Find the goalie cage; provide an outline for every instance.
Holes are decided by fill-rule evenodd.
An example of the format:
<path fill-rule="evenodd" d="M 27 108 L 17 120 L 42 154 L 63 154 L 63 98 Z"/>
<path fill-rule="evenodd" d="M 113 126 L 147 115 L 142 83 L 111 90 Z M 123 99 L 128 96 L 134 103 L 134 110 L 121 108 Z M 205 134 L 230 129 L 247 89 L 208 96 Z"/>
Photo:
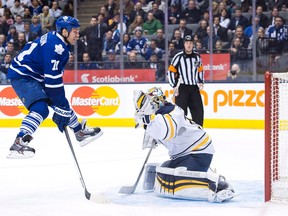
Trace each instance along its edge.
<path fill-rule="evenodd" d="M 288 72 L 276 73 L 266 72 L 265 75 L 265 201 L 279 202 L 288 203 Z"/>

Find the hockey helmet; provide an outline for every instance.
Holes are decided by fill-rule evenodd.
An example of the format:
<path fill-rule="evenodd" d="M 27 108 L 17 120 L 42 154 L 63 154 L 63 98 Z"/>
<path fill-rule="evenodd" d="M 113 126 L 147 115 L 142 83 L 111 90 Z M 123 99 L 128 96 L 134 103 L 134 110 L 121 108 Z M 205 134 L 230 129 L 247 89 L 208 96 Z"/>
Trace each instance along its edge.
<path fill-rule="evenodd" d="M 59 33 L 61 33 L 62 29 L 66 29 L 68 32 L 69 33 L 71 32 L 72 28 L 79 28 L 80 26 L 78 19 L 74 18 L 70 16 L 63 16 L 59 17 L 56 21 L 56 31 Z"/>

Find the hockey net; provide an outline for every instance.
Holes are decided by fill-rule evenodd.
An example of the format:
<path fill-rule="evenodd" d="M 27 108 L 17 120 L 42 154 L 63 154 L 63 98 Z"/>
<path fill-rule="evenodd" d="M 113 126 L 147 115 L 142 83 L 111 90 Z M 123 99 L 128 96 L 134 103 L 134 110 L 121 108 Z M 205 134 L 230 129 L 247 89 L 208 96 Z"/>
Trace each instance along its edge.
<path fill-rule="evenodd" d="M 288 203 L 288 73 L 276 73 L 266 72 L 265 77 L 265 201 L 281 202 Z"/>

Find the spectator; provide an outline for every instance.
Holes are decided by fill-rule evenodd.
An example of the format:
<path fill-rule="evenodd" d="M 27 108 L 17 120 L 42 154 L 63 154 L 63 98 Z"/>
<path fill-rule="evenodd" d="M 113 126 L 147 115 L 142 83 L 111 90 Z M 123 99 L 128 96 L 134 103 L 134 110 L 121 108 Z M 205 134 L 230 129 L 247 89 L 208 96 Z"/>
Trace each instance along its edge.
<path fill-rule="evenodd" d="M 172 4 L 168 10 L 168 24 L 179 24 L 179 23 L 181 16 L 181 11 L 180 11 L 178 6 L 176 4 Z"/>
<path fill-rule="evenodd" d="M 210 27 L 209 25 L 206 29 L 207 33 L 207 35 L 201 40 L 203 49 L 209 50 L 210 48 L 210 34 L 211 32 L 212 34 L 212 40 L 213 42 L 212 49 L 215 49 L 215 44 L 217 40 L 221 40 L 219 36 L 215 35 L 215 32 L 213 28 L 212 28 L 210 33 Z"/>
<path fill-rule="evenodd" d="M 144 21 L 143 23 L 143 19 L 141 15 L 137 15 L 133 21 L 129 26 L 128 31 L 129 34 L 133 34 L 135 30 L 136 27 L 140 27 L 142 28 Z"/>
<path fill-rule="evenodd" d="M 209 0 L 197 0 L 197 9 L 198 7 L 201 11 L 203 13 L 207 11 L 209 7 Z"/>
<path fill-rule="evenodd" d="M 201 41 L 204 37 L 208 36 L 207 35 L 207 29 L 208 23 L 207 21 L 202 19 L 199 23 L 199 27 L 196 29 L 195 34 L 195 36 L 196 34 Z"/>
<path fill-rule="evenodd" d="M 85 52 L 84 52 L 82 56 L 83 62 L 82 61 L 79 65 L 79 69 L 84 70 L 88 70 L 97 69 L 99 68 L 97 64 L 95 62 L 91 62 L 89 55 L 89 53 Z"/>
<path fill-rule="evenodd" d="M 193 34 L 193 30 L 187 27 L 186 24 L 186 20 L 184 19 L 180 19 L 179 23 L 179 27 L 175 28 L 173 31 L 173 36 L 175 31 L 175 30 L 179 30 L 180 32 L 181 38 L 183 38 L 187 35 L 188 35 L 192 36 Z"/>
<path fill-rule="evenodd" d="M 68 61 L 65 67 L 66 70 L 73 70 L 74 68 L 74 55 L 71 53 L 70 52 Z"/>
<path fill-rule="evenodd" d="M 115 13 L 117 9 L 117 5 L 115 1 L 113 0 L 107 0 L 107 4 L 105 4 L 105 7 L 108 13 L 108 18 L 110 19 L 114 17 L 114 13 Z"/>
<path fill-rule="evenodd" d="M 263 13 L 263 7 L 259 5 L 258 5 L 256 9 L 256 11 L 255 18 L 256 16 L 259 20 L 258 19 L 259 26 L 264 27 L 262 28 L 267 28 L 269 25 L 269 20 L 267 16 Z M 252 25 L 252 15 L 250 18 L 250 22 Z"/>
<path fill-rule="evenodd" d="M 134 3 L 130 0 L 123 0 L 124 5 L 123 6 L 123 10 L 124 14 L 128 15 L 130 17 L 132 13 L 134 10 Z"/>
<path fill-rule="evenodd" d="M 141 27 L 137 27 L 134 32 L 134 36 L 129 42 L 127 48 L 127 52 L 128 56 L 131 52 L 133 52 L 137 54 L 141 54 L 141 50 L 144 46 L 148 40 L 147 38 L 142 36 L 143 32 Z"/>
<path fill-rule="evenodd" d="M 107 24 L 108 26 L 108 20 L 110 19 L 108 15 L 108 13 L 105 6 L 102 6 L 100 9 L 99 15 L 100 14 L 104 15 L 103 16 L 103 22 Z"/>
<path fill-rule="evenodd" d="M 247 13 L 251 13 L 252 11 L 252 1 L 250 0 L 241 0 L 241 5 L 240 3 L 241 10 L 242 12 Z"/>
<path fill-rule="evenodd" d="M 165 51 L 165 39 L 163 29 L 158 29 L 157 31 L 157 35 L 156 39 L 157 43 L 157 47 L 163 51 Z"/>
<path fill-rule="evenodd" d="M 231 68 L 232 69 L 228 71 L 226 81 L 231 81 L 229 82 L 233 81 L 234 82 L 238 80 L 238 77 L 240 72 L 240 68 L 238 64 L 233 64 Z"/>
<path fill-rule="evenodd" d="M 188 6 L 183 12 L 182 18 L 186 19 L 187 23 L 191 24 L 194 23 L 198 23 L 200 21 L 201 17 L 201 11 L 196 7 L 196 3 L 195 0 L 189 0 L 188 5 Z"/>
<path fill-rule="evenodd" d="M 206 53 L 210 53 L 206 50 L 208 49 L 203 48 L 202 42 L 201 41 L 197 41 L 195 44 L 195 51 L 200 54 Z"/>
<path fill-rule="evenodd" d="M 146 14 L 150 9 L 149 10 L 148 5 L 147 1 L 149 0 L 140 0 L 138 1 L 142 4 L 142 8 Z"/>
<path fill-rule="evenodd" d="M 256 34 L 255 33 L 257 34 L 259 26 L 260 27 L 264 27 L 262 26 L 261 26 L 259 22 L 259 19 L 256 15 L 254 20 L 255 26 L 255 31 L 253 35 L 253 26 L 252 24 L 246 28 L 245 28 L 244 32 L 245 36 L 247 36 L 252 42 L 252 36 Z"/>
<path fill-rule="evenodd" d="M 9 26 L 10 27 L 8 23 L 7 24 L 7 19 L 5 15 L 4 14 L 1 18 L 0 16 L 0 34 L 5 34 L 6 36 L 9 30 Z"/>
<path fill-rule="evenodd" d="M 165 6 L 165 1 L 163 0 L 157 0 L 153 1 L 149 0 L 147 1 L 149 2 L 147 7 L 149 12 L 151 9 L 152 11 L 153 5 L 153 3 L 157 3 L 159 5 L 159 9 L 163 11 L 164 12 L 166 7 Z"/>
<path fill-rule="evenodd" d="M 213 52 L 218 54 L 222 53 L 226 53 L 229 52 L 225 49 L 223 49 L 223 42 L 221 40 L 217 40 L 215 44 L 215 48 Z"/>
<path fill-rule="evenodd" d="M 32 17 L 32 21 L 30 25 L 30 29 L 31 31 L 35 36 L 36 37 L 40 37 L 42 34 L 42 25 L 41 25 L 39 17 L 35 15 L 35 16 Z"/>
<path fill-rule="evenodd" d="M 44 34 L 52 30 L 53 30 L 54 23 L 54 19 L 49 13 L 49 8 L 48 6 L 44 6 L 43 8 L 43 12 L 39 15 L 39 19 L 42 27 L 42 34 Z"/>
<path fill-rule="evenodd" d="M 165 81 L 166 76 L 165 75 L 165 67 L 164 62 L 160 61 L 159 62 L 158 55 L 158 54 L 153 52 L 150 57 L 148 61 L 148 65 L 147 68 L 153 69 L 155 70 L 156 80 L 157 81 Z"/>
<path fill-rule="evenodd" d="M 50 10 L 49 8 L 49 13 L 54 19 L 54 21 L 59 18 L 62 14 L 62 10 L 60 8 L 58 4 L 58 1 L 57 0 L 53 0 L 51 6 Z"/>
<path fill-rule="evenodd" d="M 24 34 L 26 42 L 32 41 L 37 38 L 37 35 L 30 30 L 30 24 L 29 22 L 25 22 L 24 25 Z"/>
<path fill-rule="evenodd" d="M 64 16 L 64 15 L 68 16 L 72 16 L 73 18 L 74 11 L 73 0 L 68 0 L 64 7 L 62 11 L 62 15 Z"/>
<path fill-rule="evenodd" d="M 16 16 L 19 15 L 22 17 L 24 16 L 24 7 L 20 4 L 20 0 L 15 0 L 14 3 L 14 4 L 10 9 L 11 13 L 14 18 L 15 20 L 16 18 Z"/>
<path fill-rule="evenodd" d="M 131 23 L 132 22 L 133 22 L 137 16 L 141 16 L 142 18 L 142 22 L 146 16 L 146 12 L 142 9 L 142 5 L 141 2 L 136 2 L 135 5 L 134 9 L 130 16 Z"/>
<path fill-rule="evenodd" d="M 16 15 L 15 23 L 14 26 L 16 27 L 16 31 L 19 33 L 22 32 L 23 34 L 24 30 L 24 23 L 22 17 L 20 15 Z"/>
<path fill-rule="evenodd" d="M 7 52 L 4 56 L 3 60 L 0 65 L 0 72 L 4 73 L 6 78 L 7 75 L 9 66 L 10 66 L 12 60 L 12 56 L 9 54 Z"/>
<path fill-rule="evenodd" d="M 248 60 L 249 58 L 249 56 L 246 48 L 242 46 L 241 41 L 241 39 L 237 37 L 236 36 L 233 40 L 231 48 L 229 49 L 230 51 L 231 58 L 231 62 L 236 62 L 244 60 Z"/>
<path fill-rule="evenodd" d="M 14 43 L 17 39 L 18 37 L 18 33 L 17 33 L 15 25 L 11 25 L 9 28 L 9 30 L 7 36 L 7 41 L 10 42 Z"/>
<path fill-rule="evenodd" d="M 11 55 L 12 60 L 16 55 L 18 55 L 19 51 L 18 53 L 14 48 L 14 43 L 9 41 L 7 43 L 6 49 L 6 53 Z"/>
<path fill-rule="evenodd" d="M 29 22 L 30 23 L 32 19 L 33 16 L 32 16 L 30 11 L 28 7 L 25 7 L 24 9 L 23 22 L 26 23 L 24 22 Z"/>
<path fill-rule="evenodd" d="M 239 25 L 243 27 L 244 30 L 248 25 L 249 27 L 249 21 L 246 17 L 242 15 L 242 11 L 240 7 L 238 7 L 237 9 L 236 7 L 235 13 L 235 17 L 231 19 L 231 20 L 228 26 L 228 31 L 236 32 L 235 31 L 237 26 L 239 26 Z"/>
<path fill-rule="evenodd" d="M 126 26 L 125 19 L 121 24 L 120 19 L 120 14 L 118 13 L 117 12 L 114 16 L 114 18 L 109 20 L 108 23 L 109 26 L 113 24 L 114 23 L 116 24 L 117 28 L 119 31 L 119 32 L 123 31 L 121 32 L 126 33 L 127 29 L 127 24 Z M 98 22 L 100 22 L 99 19 L 98 17 Z"/>
<path fill-rule="evenodd" d="M 142 69 L 143 67 L 143 66 L 142 62 L 139 62 L 137 58 L 137 55 L 136 54 L 132 52 L 128 57 L 128 60 L 129 61 L 125 62 L 125 69 Z"/>
<path fill-rule="evenodd" d="M 112 34 L 114 33 L 110 30 L 108 31 L 107 31 L 105 36 L 104 43 L 103 52 L 103 56 L 105 56 L 108 51 L 111 50 L 115 50 L 115 48 L 117 43 L 114 39 L 113 41 Z"/>
<path fill-rule="evenodd" d="M 107 54 L 107 58 L 104 63 L 104 67 L 102 68 L 107 69 L 120 69 L 120 62 L 118 61 L 116 61 L 116 57 L 115 50 L 112 49 L 108 51 Z"/>
<path fill-rule="evenodd" d="M 219 4 L 216 0 L 213 0 L 212 3 L 212 16 L 214 17 L 215 16 L 219 16 L 220 15 Z"/>
<path fill-rule="evenodd" d="M 279 54 L 282 53 L 284 46 L 285 39 L 287 42 L 288 37 L 287 32 L 287 28 L 288 27 L 284 26 L 283 19 L 281 16 L 276 16 L 275 19 L 274 25 L 270 25 L 267 29 L 265 34 L 270 40 L 270 48 Z"/>
<path fill-rule="evenodd" d="M 174 56 L 174 55 L 178 53 L 178 49 L 177 51 L 175 44 L 173 42 L 169 42 L 168 47 L 168 57 L 170 61 Z"/>
<path fill-rule="evenodd" d="M 164 20 L 165 18 L 163 10 L 159 9 L 159 6 L 157 2 L 156 1 L 152 3 L 152 8 L 151 12 L 153 13 L 155 19 L 160 21 L 162 25 L 164 24 Z"/>
<path fill-rule="evenodd" d="M 0 47 L 1 47 L 5 48 L 7 43 L 6 39 L 6 35 L 4 34 L 0 34 Z"/>
<path fill-rule="evenodd" d="M 235 34 L 233 38 L 231 38 L 227 45 L 227 47 L 230 47 L 232 44 L 232 42 L 236 37 L 239 38 L 241 43 L 244 48 L 248 48 L 250 44 L 250 39 L 246 36 L 245 36 L 244 32 L 243 27 L 239 25 L 239 27 L 238 25 L 235 31 Z"/>
<path fill-rule="evenodd" d="M 163 27 L 160 21 L 154 18 L 154 16 L 153 12 L 149 11 L 147 15 L 147 20 L 148 21 L 144 22 L 143 27 L 144 34 L 152 35 L 156 33 L 157 29 L 161 29 Z"/>
<path fill-rule="evenodd" d="M 143 58 L 147 61 L 149 60 L 151 55 L 152 55 L 152 53 L 156 54 L 159 61 L 161 59 L 163 55 L 163 51 L 159 48 L 157 48 L 157 43 L 156 39 L 152 39 L 148 42 L 146 42 L 146 43 L 142 50 L 141 49 L 141 54 Z"/>
<path fill-rule="evenodd" d="M 38 0 L 31 0 L 31 5 L 29 7 L 30 12 L 32 16 L 36 15 L 36 16 L 40 15 L 41 12 L 42 14 L 42 6 L 40 5 Z"/>
<path fill-rule="evenodd" d="M 31 0 L 20 0 L 20 4 L 25 8 L 30 6 L 31 4 Z"/>
<path fill-rule="evenodd" d="M 228 10 L 225 8 L 221 10 L 220 17 L 220 25 L 225 28 L 228 28 L 230 21 L 229 15 L 228 14 Z"/>
<path fill-rule="evenodd" d="M 126 34 L 123 34 L 123 43 L 120 42 L 122 41 L 119 41 L 115 48 L 115 50 L 116 54 L 120 54 L 121 46 L 122 43 L 123 48 L 122 52 L 125 56 L 127 53 L 127 47 L 130 40 L 131 39 L 129 34 L 128 33 L 124 33 Z"/>
<path fill-rule="evenodd" d="M 269 42 L 268 38 L 265 38 L 265 29 L 263 27 L 259 27 L 257 32 L 256 47 L 256 56 L 259 57 L 266 55 L 269 53 Z"/>
<path fill-rule="evenodd" d="M 283 5 L 285 5 L 287 3 L 286 0 L 269 0 L 269 7 L 271 11 L 275 6 L 278 10 L 279 11 L 281 11 Z"/>
<path fill-rule="evenodd" d="M 19 33 L 18 34 L 18 38 L 16 42 L 14 43 L 14 47 L 15 51 L 20 52 L 23 48 L 27 42 L 26 43 L 25 34 L 21 32 Z"/>
<path fill-rule="evenodd" d="M 215 35 L 219 36 L 220 39 L 225 42 L 228 42 L 228 32 L 227 28 L 222 27 L 220 24 L 220 18 L 217 16 L 216 15 L 213 19 L 213 27 L 215 34 Z"/>
<path fill-rule="evenodd" d="M 270 19 L 269 17 L 268 20 L 268 26 L 276 24 L 275 23 L 275 18 L 279 16 L 279 11 L 277 7 L 273 7 L 271 11 Z"/>
<path fill-rule="evenodd" d="M 98 17 L 97 20 L 97 24 L 90 25 L 90 26 L 86 28 L 81 32 L 80 33 L 80 37 L 86 37 L 88 51 L 91 61 L 102 61 L 102 54 L 104 46 L 104 42 L 103 44 L 104 38 L 104 34 L 109 30 L 113 29 L 114 26 L 118 24 L 115 22 L 109 26 L 107 26 L 107 24 L 103 22 L 98 22 Z"/>
<path fill-rule="evenodd" d="M 172 41 L 175 45 L 177 50 L 182 50 L 184 47 L 184 40 L 185 39 L 181 38 L 181 32 L 179 30 L 175 30 L 173 35 L 171 39 L 171 43 Z"/>

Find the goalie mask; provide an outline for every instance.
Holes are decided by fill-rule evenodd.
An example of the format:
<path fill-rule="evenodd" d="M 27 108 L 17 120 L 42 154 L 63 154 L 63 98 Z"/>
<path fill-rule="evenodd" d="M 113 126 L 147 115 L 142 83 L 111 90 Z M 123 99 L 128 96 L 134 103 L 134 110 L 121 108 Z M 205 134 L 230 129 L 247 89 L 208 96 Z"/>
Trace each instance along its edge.
<path fill-rule="evenodd" d="M 163 92 L 161 88 L 155 87 L 149 89 L 147 94 L 151 97 L 152 103 L 153 105 L 156 109 L 157 110 L 165 105 L 166 101 L 166 97 Z"/>
<path fill-rule="evenodd" d="M 140 113 L 147 115 L 149 115 L 154 114 L 157 110 L 154 106 L 152 102 L 152 98 L 147 94 L 140 90 L 135 90 L 134 93 L 134 105 L 137 112 Z"/>

